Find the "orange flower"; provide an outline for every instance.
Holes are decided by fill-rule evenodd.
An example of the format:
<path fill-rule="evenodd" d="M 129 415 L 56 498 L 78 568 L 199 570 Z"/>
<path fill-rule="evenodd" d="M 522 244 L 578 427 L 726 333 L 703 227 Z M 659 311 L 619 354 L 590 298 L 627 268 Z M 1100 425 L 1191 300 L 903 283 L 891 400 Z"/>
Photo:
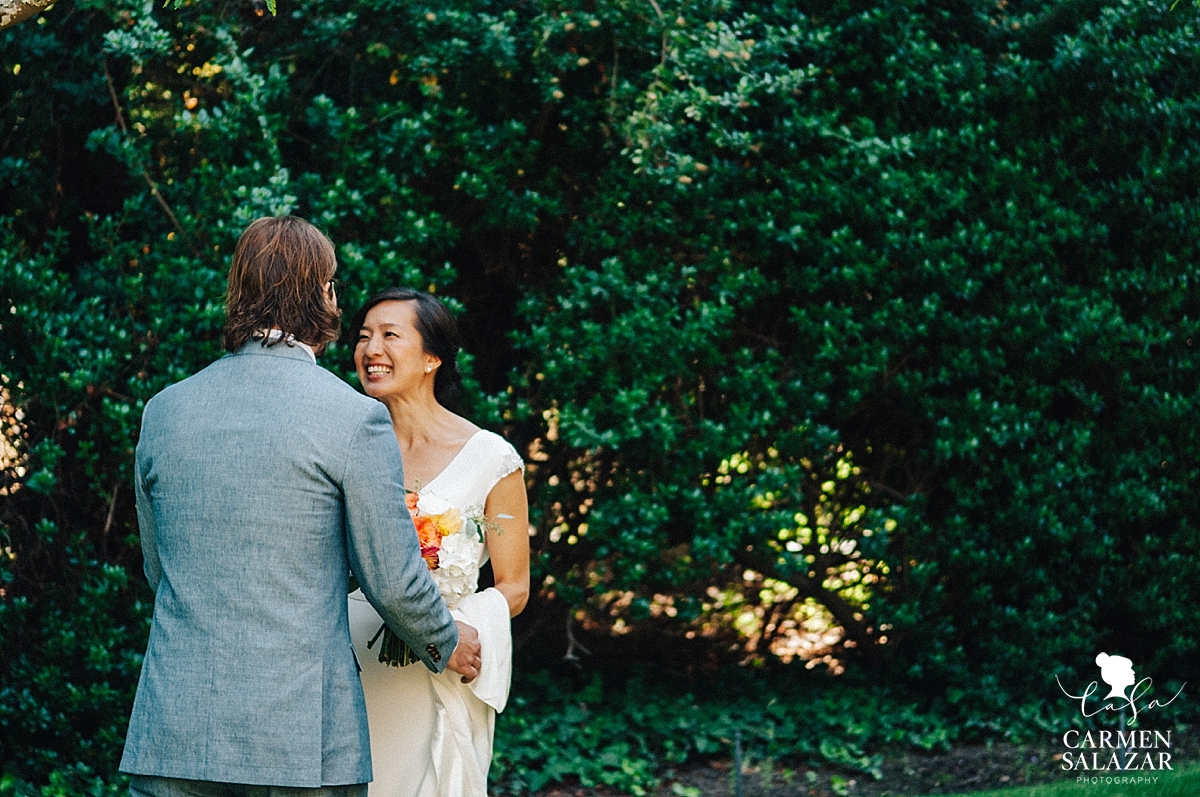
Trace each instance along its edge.
<path fill-rule="evenodd" d="M 419 515 L 413 518 L 415 528 L 416 528 L 420 545 L 422 549 L 429 548 L 439 549 L 441 540 L 441 533 L 435 518 L 431 517 Z"/>
<path fill-rule="evenodd" d="M 418 506 L 419 497 L 417 493 L 411 492 L 406 494 L 406 505 L 410 512 L 417 533 L 421 555 L 430 570 L 436 570 L 439 565 L 439 555 L 442 533 L 437 520 L 438 516 L 428 516 L 420 514 Z"/>

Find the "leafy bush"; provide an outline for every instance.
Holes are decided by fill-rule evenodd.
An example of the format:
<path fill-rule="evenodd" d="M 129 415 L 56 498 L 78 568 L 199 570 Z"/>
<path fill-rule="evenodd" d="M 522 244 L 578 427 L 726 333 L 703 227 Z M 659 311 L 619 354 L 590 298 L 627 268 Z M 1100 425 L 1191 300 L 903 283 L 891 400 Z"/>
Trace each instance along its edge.
<path fill-rule="evenodd" d="M 548 477 L 534 502 L 545 510 L 547 587 L 595 623 L 712 632 L 707 616 L 740 595 L 742 641 L 786 653 L 813 601 L 833 613 L 847 641 L 929 688 L 967 689 L 975 703 L 1003 713 L 1015 694 L 1055 695 L 1052 673 L 1082 677 L 1099 649 L 1121 650 L 1159 678 L 1194 678 L 1191 584 L 1182 576 L 1196 559 L 1193 409 L 1196 395 L 1196 177 L 1193 18 L 1153 4 L 835 3 L 665 8 L 640 72 L 613 88 L 613 160 L 567 233 L 561 281 L 534 287 L 522 310 L 531 332 L 521 338 L 534 373 L 528 405 L 545 416 Z M 612 60 L 598 42 L 581 53 Z"/>
<path fill-rule="evenodd" d="M 638 796 L 654 788 L 678 766 L 714 756 L 731 756 L 736 733 L 748 758 L 815 766 L 830 765 L 879 778 L 882 749 L 942 750 L 959 735 L 934 709 L 922 708 L 879 689 L 823 684 L 811 678 L 800 688 L 793 679 L 777 682 L 733 675 L 721 682 L 720 695 L 684 691 L 640 675 L 620 684 L 606 684 L 598 674 L 577 688 L 570 687 L 570 680 L 537 673 L 520 681 L 513 707 L 498 719 L 493 776 L 506 794 L 536 791 L 553 782 L 576 778 L 584 787 L 607 785 Z"/>
<path fill-rule="evenodd" d="M 150 598 L 141 581 L 129 471 L 143 401 L 218 356 L 224 271 L 239 230 L 256 215 L 296 212 L 320 223 L 337 243 L 346 307 L 389 283 L 433 289 L 462 314 L 476 419 L 528 449 L 539 594 L 519 628 L 529 663 L 585 640 L 600 670 L 686 648 L 699 669 L 796 657 L 953 700 L 955 716 L 980 734 L 1043 721 L 1027 707 L 1057 698 L 1053 674 L 1085 682 L 1097 651 L 1121 652 L 1162 683 L 1196 680 L 1196 532 L 1196 233 L 1198 47 L 1194 7 L 1168 12 L 1165 3 L 944 0 L 655 3 L 467 0 L 437 7 L 400 0 L 287 2 L 273 18 L 241 2 L 194 2 L 177 9 L 75 0 L 3 34 L 0 172 L 0 661 L 0 756 L 13 784 L 86 792 L 109 788 L 145 636 Z M 629 760 L 670 760 L 649 742 Z M 325 360 L 348 375 L 345 345 Z"/>

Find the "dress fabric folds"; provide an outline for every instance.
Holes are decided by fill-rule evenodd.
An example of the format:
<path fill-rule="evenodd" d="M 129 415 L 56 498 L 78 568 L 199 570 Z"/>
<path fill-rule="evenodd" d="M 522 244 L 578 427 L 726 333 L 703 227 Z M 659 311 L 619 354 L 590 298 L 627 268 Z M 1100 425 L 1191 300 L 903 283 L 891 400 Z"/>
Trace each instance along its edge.
<path fill-rule="evenodd" d="M 418 661 L 403 667 L 391 667 L 378 662 L 378 643 L 371 649 L 366 648 L 383 621 L 360 592 L 350 594 L 348 604 L 351 635 L 362 669 L 361 677 L 367 706 L 373 774 L 368 797 L 486 797 L 496 713 L 505 707 L 511 679 L 511 632 L 506 599 L 495 588 L 476 592 L 480 567 L 488 560 L 488 551 L 480 523 L 488 494 L 500 479 L 524 466 L 516 450 L 500 436 L 484 430 L 477 432 L 442 472 L 418 491 L 421 511 L 434 514 L 456 510 L 465 520 L 461 531 L 443 538 L 439 568 L 432 573 L 453 616 L 479 629 L 483 664 L 480 675 L 470 684 L 462 684 L 459 675 L 449 670 L 435 675 Z"/>

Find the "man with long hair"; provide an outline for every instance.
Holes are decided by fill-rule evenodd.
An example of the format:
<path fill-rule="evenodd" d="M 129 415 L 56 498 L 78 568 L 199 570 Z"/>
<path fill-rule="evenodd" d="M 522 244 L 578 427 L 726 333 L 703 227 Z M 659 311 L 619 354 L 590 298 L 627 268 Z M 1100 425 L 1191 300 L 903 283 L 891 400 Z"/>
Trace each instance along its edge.
<path fill-rule="evenodd" d="M 469 680 L 479 671 L 479 647 L 473 628 L 453 622 L 422 559 L 405 501 L 401 459 L 387 410 L 315 364 L 315 353 L 337 337 L 339 320 L 333 281 L 336 264 L 333 246 L 315 227 L 296 217 L 258 219 L 242 234 L 233 257 L 227 293 L 226 357 L 157 395 L 146 404 L 136 456 L 135 484 L 146 575 L 155 594 L 154 617 L 120 769 L 132 774 L 133 797 L 234 796 L 258 794 L 363 797 L 372 771 L 366 713 L 347 621 L 347 580 L 351 571 L 383 619 L 434 672 L 448 666 Z"/>

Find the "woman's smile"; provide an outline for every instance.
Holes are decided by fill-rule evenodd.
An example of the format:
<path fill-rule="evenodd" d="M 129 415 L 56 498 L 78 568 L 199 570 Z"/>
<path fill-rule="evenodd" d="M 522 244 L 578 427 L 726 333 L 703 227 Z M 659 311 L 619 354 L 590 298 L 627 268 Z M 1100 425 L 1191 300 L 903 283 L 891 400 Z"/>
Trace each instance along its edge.
<path fill-rule="evenodd" d="M 366 376 L 368 382 L 377 382 L 381 381 L 392 373 L 393 369 L 390 365 L 379 363 L 368 363 L 365 368 Z"/>

